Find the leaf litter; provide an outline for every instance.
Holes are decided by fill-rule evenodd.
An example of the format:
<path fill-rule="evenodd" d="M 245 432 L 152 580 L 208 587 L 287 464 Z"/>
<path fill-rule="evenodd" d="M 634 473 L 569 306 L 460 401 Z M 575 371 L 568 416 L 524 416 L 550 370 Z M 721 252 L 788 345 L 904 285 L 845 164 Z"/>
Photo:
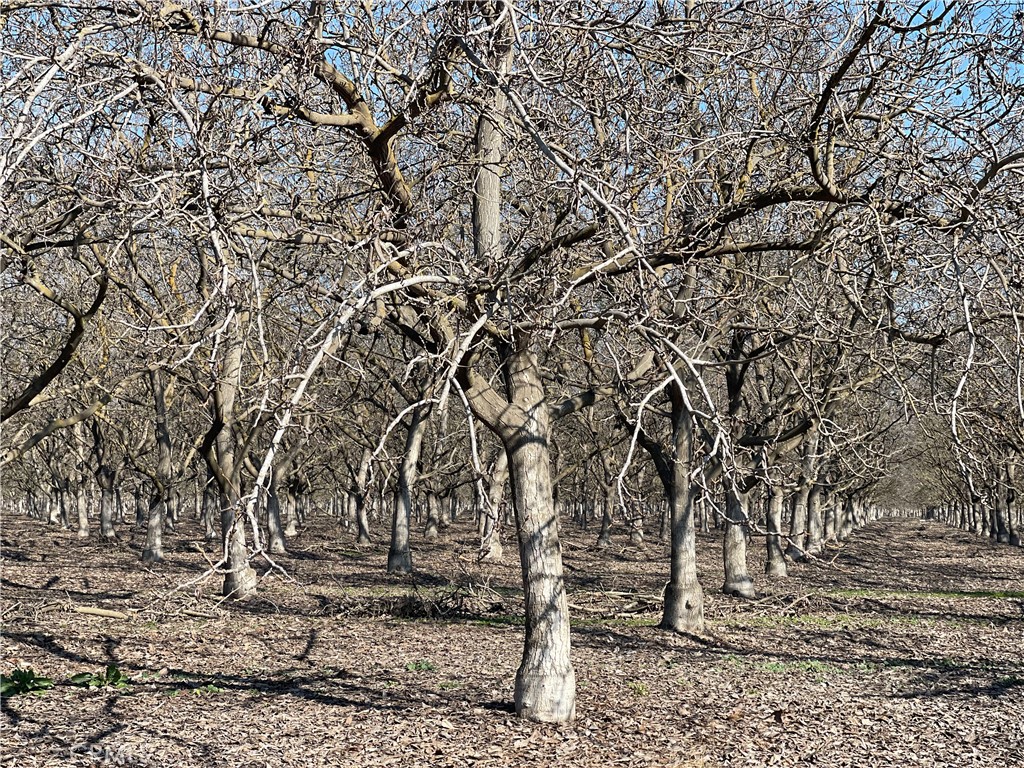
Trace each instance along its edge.
<path fill-rule="evenodd" d="M 141 532 L 115 548 L 25 519 L 9 519 L 4 525 L 2 613 L 2 673 L 27 667 L 57 683 L 42 694 L 4 698 L 1 765 L 17 766 L 520 766 L 1002 766 L 1024 764 L 1024 552 L 929 523 L 900 519 L 871 524 L 816 563 L 790 565 L 790 577 L 771 583 L 759 578 L 760 598 L 743 602 L 721 595 L 720 538 L 713 532 L 699 536 L 700 572 L 706 595 L 707 632 L 701 637 L 671 635 L 657 629 L 668 551 L 662 542 L 600 550 L 576 527 L 563 531 L 577 682 L 577 721 L 565 727 L 524 723 L 512 712 L 512 683 L 522 643 L 522 593 L 514 549 L 503 563 L 476 563 L 474 527 L 458 523 L 436 544 L 414 539 L 416 572 L 408 578 L 385 575 L 386 543 L 364 548 L 338 547 L 338 528 L 318 520 L 292 542 L 292 555 L 278 558 L 293 582 L 268 571 L 257 599 L 234 605 L 218 598 L 216 580 L 174 591 L 201 572 L 207 560 L 192 546 L 173 546 L 165 564 L 151 569 L 140 564 Z M 125 686 L 73 686 L 70 677 L 114 668 Z M 759 539 L 751 542 L 751 573 L 764 566 Z M 202 538 L 185 520 L 178 530 Z"/>

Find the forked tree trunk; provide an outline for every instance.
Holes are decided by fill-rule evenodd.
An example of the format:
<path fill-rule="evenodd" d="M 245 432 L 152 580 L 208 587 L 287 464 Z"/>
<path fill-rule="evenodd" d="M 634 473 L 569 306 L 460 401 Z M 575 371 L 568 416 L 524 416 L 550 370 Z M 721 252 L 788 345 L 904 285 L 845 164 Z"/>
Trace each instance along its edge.
<path fill-rule="evenodd" d="M 413 494 L 418 475 L 418 464 L 430 410 L 430 404 L 424 404 L 415 408 L 407 435 L 404 454 L 399 472 L 393 510 L 391 543 L 388 555 L 387 566 L 387 573 L 410 573 L 412 569 L 412 561 L 409 540 Z"/>
<path fill-rule="evenodd" d="M 767 530 L 766 543 L 767 549 L 766 574 L 770 579 L 787 577 L 787 567 L 781 542 L 782 519 L 785 500 L 785 493 L 782 485 L 771 485 L 767 513 Z"/>
<path fill-rule="evenodd" d="M 525 630 L 523 656 L 515 679 L 515 712 L 530 720 L 559 723 L 573 720 L 575 713 L 575 675 L 570 658 L 569 618 L 553 495 L 548 408 L 542 378 L 528 332 L 513 329 L 511 342 L 499 349 L 507 397 L 502 398 L 485 379 L 475 373 L 469 360 L 460 361 L 459 378 L 473 413 L 499 437 L 507 453 L 524 588 Z M 504 172 L 501 123 L 505 118 L 508 96 L 499 86 L 491 89 L 490 103 L 479 115 L 476 139 L 476 174 L 473 199 L 474 254 L 480 263 L 504 264 L 501 224 L 501 185 Z M 495 74 L 500 80 L 509 69 L 512 56 L 512 29 L 506 18 L 495 30 Z"/>
<path fill-rule="evenodd" d="M 696 530 L 694 516 L 695 489 L 691 488 L 691 473 L 693 457 L 693 417 L 678 396 L 673 403 L 673 420 L 672 451 L 668 476 L 669 481 L 667 491 L 669 508 L 671 543 L 670 579 L 665 589 L 661 628 L 682 633 L 702 634 L 704 628 L 704 595 L 697 576 L 696 545 Z"/>
<path fill-rule="evenodd" d="M 570 658 L 569 618 L 550 468 L 549 416 L 541 375 L 525 334 L 517 334 L 517 348 L 505 355 L 505 377 L 508 400 L 501 398 L 484 379 L 466 367 L 461 370 L 463 386 L 475 415 L 497 434 L 503 442 L 508 458 L 524 588 L 526 622 L 523 656 L 516 676 L 515 705 L 517 713 L 528 719 L 546 722 L 566 722 L 573 719 L 575 712 L 575 675 Z"/>

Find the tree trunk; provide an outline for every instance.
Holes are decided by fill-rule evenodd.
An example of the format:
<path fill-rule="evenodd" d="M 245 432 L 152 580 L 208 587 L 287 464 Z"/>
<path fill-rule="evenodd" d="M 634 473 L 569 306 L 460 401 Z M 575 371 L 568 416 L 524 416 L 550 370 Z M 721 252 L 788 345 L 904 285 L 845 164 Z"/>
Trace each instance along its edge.
<path fill-rule="evenodd" d="M 834 494 L 829 494 L 827 498 L 827 502 L 824 507 L 825 512 L 824 517 L 824 538 L 825 542 L 835 541 L 836 536 L 839 500 Z"/>
<path fill-rule="evenodd" d="M 480 561 L 495 562 L 503 559 L 503 546 L 501 540 L 501 530 L 500 509 L 508 476 L 508 458 L 504 447 L 500 447 L 495 458 L 491 472 L 490 480 L 482 511 L 483 516 L 482 520 L 481 545 L 479 557 Z"/>
<path fill-rule="evenodd" d="M 499 436 L 507 452 L 524 588 L 526 622 L 523 657 L 516 676 L 515 705 L 517 713 L 528 719 L 546 722 L 566 722 L 573 719 L 575 712 L 575 676 L 570 657 L 569 619 L 550 468 L 549 415 L 541 375 L 525 334 L 516 332 L 516 350 L 506 352 L 504 370 L 508 401 L 502 399 L 485 380 L 466 367 L 459 371 L 473 413 Z"/>
<path fill-rule="evenodd" d="M 1018 496 L 1016 488 L 1016 465 L 1012 462 L 1007 465 L 1006 476 L 1007 487 L 1006 492 L 1007 518 L 1008 530 L 1008 543 L 1012 546 L 1021 546 Z"/>
<path fill-rule="evenodd" d="M 722 590 L 727 595 L 749 599 L 756 597 L 753 581 L 748 572 L 746 558 L 746 530 L 748 523 L 747 494 L 728 485 L 726 492 L 726 502 L 725 519 L 726 529 L 723 544 L 723 552 L 725 579 Z"/>
<path fill-rule="evenodd" d="M 100 486 L 100 522 L 101 536 L 108 541 L 115 541 L 117 537 L 114 527 L 114 522 L 117 506 L 117 500 L 114 488 L 115 476 L 114 471 L 107 467 L 103 467 L 99 473 L 98 482 Z"/>
<path fill-rule="evenodd" d="M 399 471 L 393 509 L 391 544 L 388 555 L 387 566 L 387 573 L 410 573 L 412 569 L 411 551 L 409 541 L 413 492 L 418 476 L 418 464 L 430 410 L 429 403 L 415 407 L 407 436 L 403 458 Z"/>
<path fill-rule="evenodd" d="M 85 492 L 84 485 L 80 482 L 73 495 L 75 499 L 78 526 L 77 533 L 78 538 L 83 539 L 89 538 L 90 534 L 90 530 L 88 516 L 88 505 Z"/>
<path fill-rule="evenodd" d="M 163 561 L 164 557 L 162 546 L 162 537 L 164 521 L 166 514 L 165 503 L 159 495 L 154 495 L 150 500 L 147 518 L 147 529 L 146 544 L 141 557 L 143 563 L 158 563 Z"/>
<path fill-rule="evenodd" d="M 284 537 L 284 532 L 282 524 L 280 486 L 280 471 L 276 467 L 271 473 L 271 480 L 267 498 L 268 551 L 273 554 L 281 555 L 287 553 Z"/>
<path fill-rule="evenodd" d="M 425 528 L 424 536 L 427 541 L 436 541 L 439 536 L 439 531 L 441 504 L 440 498 L 432 490 L 427 492 L 426 506 L 427 504 L 427 520 Z"/>
<path fill-rule="evenodd" d="M 477 375 L 467 360 L 460 361 L 459 378 L 473 413 L 498 435 L 507 453 L 523 580 L 526 621 L 523 656 L 515 681 L 515 711 L 522 717 L 537 721 L 561 723 L 573 720 L 575 713 L 575 675 L 570 658 L 570 627 L 552 486 L 548 405 L 538 364 L 530 348 L 531 338 L 527 331 L 512 330 L 512 341 L 499 349 L 507 398 L 502 398 L 484 378 Z M 473 200 L 474 252 L 479 262 L 504 263 L 501 224 L 502 134 L 500 124 L 504 119 L 507 103 L 505 91 L 496 87 L 491 90 L 491 104 L 482 111 L 477 124 L 476 147 L 477 166 Z M 511 65 L 512 31 L 507 21 L 495 29 L 497 56 L 495 71 L 500 79 Z"/>
<path fill-rule="evenodd" d="M 168 511 L 168 504 L 172 472 L 171 441 L 167 418 L 167 399 L 168 375 L 161 367 L 149 371 L 150 386 L 154 400 L 155 430 L 157 446 L 157 462 L 154 480 L 154 493 L 149 505 L 146 543 L 141 556 L 144 563 L 157 563 L 163 561 L 162 534 Z"/>
<path fill-rule="evenodd" d="M 241 503 L 241 462 L 237 455 L 238 447 L 234 433 L 235 405 L 240 385 L 242 356 L 244 343 L 242 323 L 246 313 L 239 313 L 230 322 L 226 347 L 214 394 L 215 422 L 219 424 L 214 443 L 215 453 L 207 452 L 207 460 L 217 482 L 224 558 L 227 566 L 221 594 L 237 599 L 245 599 L 255 594 L 257 585 L 256 571 L 249 565 L 245 531 L 245 519 Z"/>
<path fill-rule="evenodd" d="M 114 520 L 116 513 L 117 501 L 115 491 L 116 474 L 113 468 L 109 466 L 107 461 L 108 453 L 104 434 L 99 419 L 93 419 L 90 424 L 93 437 L 93 450 L 96 461 L 96 470 L 95 474 L 96 482 L 100 490 L 99 511 L 101 536 L 108 541 L 114 541 L 116 537 L 114 526 Z"/>
<path fill-rule="evenodd" d="M 815 467 L 819 433 L 819 425 L 815 421 L 806 433 L 802 453 L 801 475 L 798 481 L 797 492 L 794 497 L 789 542 L 786 553 L 792 561 L 801 561 L 807 558 L 809 518 L 809 499 L 815 473 Z"/>
<path fill-rule="evenodd" d="M 370 468 L 373 455 L 371 448 L 365 448 L 363 452 L 350 495 L 349 500 L 351 507 L 350 513 L 356 523 L 357 535 L 356 546 L 368 546 L 371 542 L 366 502 Z"/>
<path fill-rule="evenodd" d="M 786 550 L 786 556 L 795 562 L 804 561 L 806 557 L 808 514 L 808 500 L 810 489 L 808 485 L 801 482 L 796 492 L 792 498 L 792 504 L 789 540 Z"/>
<path fill-rule="evenodd" d="M 690 477 L 693 455 L 693 418 L 680 397 L 673 401 L 673 427 L 671 465 L 667 491 L 671 534 L 670 579 L 665 589 L 661 628 L 677 632 L 699 634 L 704 631 L 704 595 L 697 576 L 696 545 L 696 532 L 694 516 L 694 501 L 696 490 L 691 487 Z"/>
<path fill-rule="evenodd" d="M 517 713 L 529 719 L 546 722 L 568 722 L 575 717 L 575 675 L 570 659 L 570 628 L 550 470 L 548 413 L 541 378 L 531 354 L 521 353 L 513 359 L 509 376 L 511 400 L 526 412 L 519 428 L 505 434 L 524 583 L 526 630 L 523 657 L 515 680 L 515 704 Z"/>
<path fill-rule="evenodd" d="M 787 567 L 781 542 L 782 519 L 785 500 L 785 493 L 782 485 L 773 485 L 770 489 L 770 493 L 767 514 L 767 528 L 768 534 L 766 538 L 767 551 L 766 574 L 771 579 L 787 577 Z"/>
<path fill-rule="evenodd" d="M 613 524 L 614 492 L 614 487 L 607 484 L 604 488 L 604 494 L 600 501 L 602 512 L 601 526 L 597 542 L 597 548 L 608 548 L 611 544 L 611 529 Z"/>
<path fill-rule="evenodd" d="M 303 490 L 305 486 L 299 474 L 293 477 L 284 485 L 281 499 L 283 503 L 282 508 L 284 527 L 284 537 L 289 538 L 294 538 L 298 536 L 298 527 L 300 523 L 300 518 L 304 518 L 302 507 L 306 495 Z"/>
<path fill-rule="evenodd" d="M 822 509 L 822 489 L 818 483 L 814 483 L 811 487 L 807 497 L 807 524 L 806 557 L 816 557 L 821 554 L 823 547 L 823 533 L 824 527 Z"/>

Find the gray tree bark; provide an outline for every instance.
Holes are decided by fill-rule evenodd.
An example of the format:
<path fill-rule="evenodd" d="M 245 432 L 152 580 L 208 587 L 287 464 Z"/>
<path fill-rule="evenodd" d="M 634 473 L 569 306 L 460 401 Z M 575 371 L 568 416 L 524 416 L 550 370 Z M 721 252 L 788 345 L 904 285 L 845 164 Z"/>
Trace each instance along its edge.
<path fill-rule="evenodd" d="M 366 498 L 373 453 L 371 449 L 367 447 L 363 451 L 358 469 L 354 478 L 354 483 L 349 497 L 350 513 L 356 522 L 357 536 L 356 546 L 365 546 L 371 544 Z"/>
<path fill-rule="evenodd" d="M 771 485 L 769 492 L 769 497 L 767 513 L 767 532 L 766 543 L 767 549 L 766 574 L 771 579 L 787 577 L 787 567 L 781 542 L 782 519 L 785 500 L 785 491 L 781 485 Z"/>
<path fill-rule="evenodd" d="M 746 530 L 748 523 L 748 494 L 737 489 L 729 483 L 726 490 L 725 531 L 723 546 L 723 555 L 725 575 L 722 591 L 728 595 L 749 599 L 757 597 L 753 581 L 749 574 L 746 559 Z"/>
<path fill-rule="evenodd" d="M 500 509 L 505 487 L 508 477 L 508 458 L 503 446 L 497 451 L 491 471 L 490 480 L 485 498 L 482 513 L 481 547 L 479 557 L 481 561 L 494 562 L 502 560 L 504 555 L 501 539 L 501 530 Z"/>
<path fill-rule="evenodd" d="M 671 539 L 670 579 L 665 589 L 663 613 L 661 628 L 677 632 L 699 634 L 704 631 L 704 594 L 697 576 L 696 545 L 696 530 L 694 516 L 695 489 L 691 487 L 691 473 L 693 458 L 693 418 L 678 392 L 673 399 L 672 428 L 672 448 L 670 465 L 669 508 Z"/>
<path fill-rule="evenodd" d="M 166 398 L 169 381 L 166 371 L 160 368 L 149 371 L 149 381 L 154 400 L 155 430 L 157 449 L 157 459 L 153 495 L 148 506 L 146 543 L 142 553 L 142 561 L 148 563 L 157 563 L 163 561 L 162 535 L 166 518 L 172 471 L 171 441 L 167 417 L 167 403 Z"/>
<path fill-rule="evenodd" d="M 240 385 L 244 341 L 242 324 L 246 318 L 246 313 L 240 313 L 231 319 L 220 371 L 214 390 L 214 417 L 216 432 L 211 450 L 207 451 L 207 461 L 218 485 L 221 531 L 226 569 L 222 593 L 235 599 L 245 599 L 255 594 L 257 585 L 256 571 L 249 565 L 245 531 L 245 520 L 241 503 L 241 475 L 242 463 L 237 454 L 239 449 L 234 431 L 236 417 L 235 406 Z"/>
<path fill-rule="evenodd" d="M 409 573 L 413 570 L 409 539 L 413 493 L 418 476 L 418 464 L 431 406 L 423 403 L 414 409 L 410 426 L 408 430 L 403 458 L 399 471 L 393 509 L 391 543 L 388 555 L 387 566 L 387 573 Z"/>
<path fill-rule="evenodd" d="M 822 489 L 820 484 L 816 482 L 811 485 L 807 498 L 807 520 L 808 518 L 806 545 L 806 556 L 813 557 L 820 555 L 823 549 L 823 538 L 824 528 L 822 498 Z"/>

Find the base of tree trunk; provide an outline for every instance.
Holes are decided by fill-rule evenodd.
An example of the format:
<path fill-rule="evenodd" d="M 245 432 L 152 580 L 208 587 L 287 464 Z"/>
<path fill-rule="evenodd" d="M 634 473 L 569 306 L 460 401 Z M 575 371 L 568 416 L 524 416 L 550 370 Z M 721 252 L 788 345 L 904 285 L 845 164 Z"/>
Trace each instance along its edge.
<path fill-rule="evenodd" d="M 372 541 L 370 537 L 364 533 L 360 533 L 357 538 L 356 542 L 356 546 L 368 546 L 372 544 Z"/>
<path fill-rule="evenodd" d="M 788 569 L 784 558 L 780 555 L 777 559 L 775 558 L 769 559 L 766 564 L 765 573 L 770 579 L 784 578 L 788 576 Z"/>
<path fill-rule="evenodd" d="M 401 551 L 390 550 L 388 555 L 387 568 L 387 573 L 392 574 L 399 573 L 403 574 L 412 573 L 412 569 L 411 554 L 409 550 Z"/>
<path fill-rule="evenodd" d="M 722 589 L 723 593 L 730 596 L 746 599 L 755 599 L 757 595 L 754 586 L 753 580 L 748 576 L 739 576 L 725 582 Z"/>
<path fill-rule="evenodd" d="M 237 600 L 243 600 L 255 595 L 258 580 L 256 572 L 251 566 L 246 566 L 239 571 L 226 573 L 221 595 Z"/>
<path fill-rule="evenodd" d="M 274 539 L 269 542 L 268 550 L 271 554 L 280 555 L 287 554 L 287 550 L 283 540 Z"/>
<path fill-rule="evenodd" d="M 436 523 L 432 519 L 427 525 L 424 534 L 425 539 L 428 541 L 436 541 L 439 536 L 439 531 Z"/>
<path fill-rule="evenodd" d="M 610 536 L 602 535 L 598 539 L 596 545 L 598 549 L 604 549 L 610 547 L 612 542 Z"/>
<path fill-rule="evenodd" d="M 670 582 L 665 589 L 663 617 L 659 628 L 675 632 L 690 634 L 702 634 L 704 630 L 704 600 L 703 591 L 699 583 L 686 586 L 673 586 Z"/>
<path fill-rule="evenodd" d="M 635 530 L 630 532 L 630 543 L 635 546 L 641 546 L 644 542 L 644 533 L 638 530 Z"/>
<path fill-rule="evenodd" d="M 807 558 L 806 550 L 791 544 L 786 548 L 785 555 L 793 562 L 804 562 Z"/>
<path fill-rule="evenodd" d="M 517 674 L 515 684 L 515 709 L 517 714 L 525 719 L 537 722 L 554 723 L 569 723 L 575 718 L 575 675 L 571 665 L 568 671 L 559 673 L 545 672 L 546 673 L 524 672 L 521 668 Z"/>
<path fill-rule="evenodd" d="M 163 562 L 164 557 L 162 551 L 147 548 L 143 550 L 141 558 L 143 563 L 152 564 L 157 564 Z"/>
<path fill-rule="evenodd" d="M 503 546 L 500 540 L 497 536 L 492 536 L 489 540 L 482 545 L 481 552 L 479 559 L 482 562 L 499 562 L 503 560 Z"/>
<path fill-rule="evenodd" d="M 77 529 L 77 538 L 82 539 L 87 539 L 91 536 L 87 529 Z"/>

